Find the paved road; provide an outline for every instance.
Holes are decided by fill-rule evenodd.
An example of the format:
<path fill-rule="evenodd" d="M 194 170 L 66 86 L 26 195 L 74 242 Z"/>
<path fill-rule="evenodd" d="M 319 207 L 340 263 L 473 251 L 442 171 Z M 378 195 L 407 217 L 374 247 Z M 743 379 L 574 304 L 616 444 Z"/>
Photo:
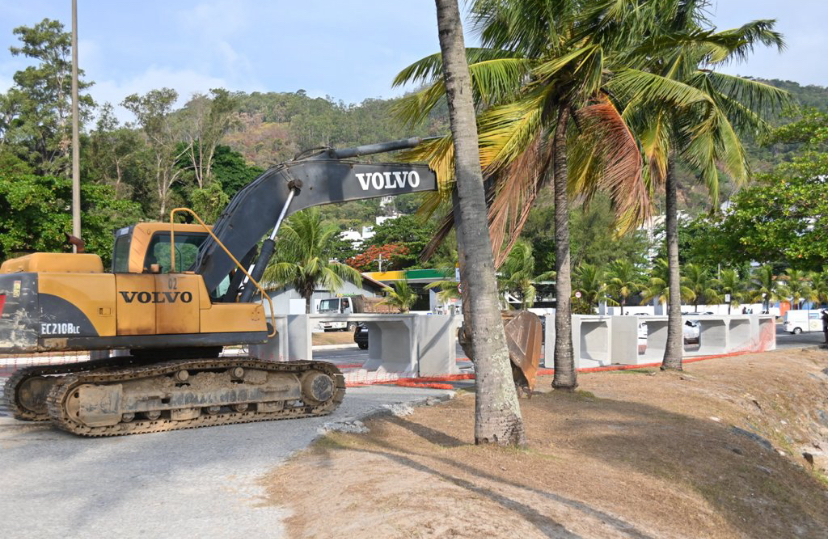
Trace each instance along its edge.
<path fill-rule="evenodd" d="M 0 485 L 0 513 L 3 517 L 0 534 L 8 538 L 97 537 L 283 537 L 284 510 L 264 503 L 262 477 L 295 452 L 308 446 L 324 423 L 363 417 L 382 408 L 383 404 L 421 400 L 429 396 L 446 395 L 446 391 L 385 386 L 349 388 L 344 403 L 331 417 L 247 424 L 155 434 L 101 439 L 84 439 L 51 429 L 48 424 L 13 421 L 5 410 L 0 410 Z"/>
<path fill-rule="evenodd" d="M 776 335 L 777 339 L 777 348 L 779 349 L 794 348 L 817 345 L 824 343 L 824 336 L 822 332 L 814 332 L 802 333 L 798 335 L 793 335 L 785 331 L 784 330 L 781 324 L 777 326 L 777 331 Z"/>

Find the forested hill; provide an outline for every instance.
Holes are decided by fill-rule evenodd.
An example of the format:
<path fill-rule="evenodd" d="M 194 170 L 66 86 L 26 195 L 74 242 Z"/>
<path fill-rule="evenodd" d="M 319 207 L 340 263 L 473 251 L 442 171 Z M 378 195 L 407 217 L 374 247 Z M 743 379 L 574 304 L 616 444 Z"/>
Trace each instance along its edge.
<path fill-rule="evenodd" d="M 331 98 L 312 98 L 301 90 L 294 93 L 256 93 L 239 95 L 238 124 L 224 137 L 224 142 L 234 150 L 240 153 L 249 164 L 264 168 L 291 158 L 301 151 L 318 146 L 342 147 L 412 136 L 430 136 L 446 133 L 448 128 L 448 117 L 445 105 L 438 107 L 425 125 L 412 128 L 403 126 L 393 115 L 393 107 L 400 99 L 368 99 L 357 105 L 349 105 Z M 801 107 L 828 111 L 828 88 L 817 86 L 803 86 L 795 82 L 773 79 L 766 82 L 789 92 Z M 709 201 L 703 187 L 696 182 L 688 169 L 680 172 L 682 180 L 681 198 L 685 209 L 694 215 L 709 209 Z M 785 157 L 786 153 L 779 148 L 761 146 L 756 140 L 748 139 L 744 142 L 754 171 L 758 173 L 768 172 Z M 373 205 L 369 200 L 351 208 L 364 207 L 355 220 L 367 219 L 372 212 Z M 722 188 L 722 201 L 726 200 L 736 189 L 725 177 Z M 782 115 L 773 122 L 779 124 L 790 121 L 789 117 Z"/>
<path fill-rule="evenodd" d="M 313 98 L 308 96 L 303 89 L 293 93 L 255 93 L 238 95 L 238 122 L 236 127 L 224 137 L 225 143 L 242 154 L 249 163 L 261 167 L 266 167 L 292 158 L 301 151 L 320 146 L 345 147 L 415 136 L 432 136 L 446 133 L 448 128 L 447 107 L 438 107 L 424 125 L 407 127 L 394 117 L 393 108 L 400 99 L 367 99 L 359 104 L 347 104 L 330 98 Z"/>
<path fill-rule="evenodd" d="M 303 151 L 318 147 L 345 147 L 415 136 L 430 136 L 448 133 L 448 116 L 445 104 L 438 105 L 423 125 L 403 126 L 393 112 L 400 99 L 367 99 L 358 104 L 347 104 L 332 98 L 309 97 L 305 92 L 236 93 L 221 89 L 206 89 L 201 93 L 183 97 L 170 87 L 122 97 L 121 105 L 133 114 L 130 123 L 119 121 L 111 104 L 95 102 L 95 86 L 80 72 L 82 212 L 83 234 L 90 250 L 108 258 L 114 229 L 142 220 L 166 219 L 174 206 L 192 207 L 208 221 L 214 221 L 233 195 L 270 166 L 290 159 Z M 0 98 L 0 260 L 31 250 L 52 251 L 66 249 L 64 231 L 71 230 L 71 204 L 70 39 L 61 22 L 46 20 L 23 32 L 34 44 L 18 51 L 33 64 L 14 74 L 14 84 Z M 325 218 L 343 228 L 374 224 L 376 217 L 391 210 L 372 200 L 325 207 Z M 755 171 L 764 172 L 790 157 L 791 147 L 765 147 L 752 140 L 744 141 Z M 791 92 L 802 106 L 828 110 L 828 89 L 785 81 L 768 81 Z M 679 168 L 683 209 L 698 214 L 710 204 L 692 173 Z M 419 203 L 413 196 L 395 199 L 394 209 L 402 213 L 413 213 Z M 721 191 L 723 201 L 735 191 L 724 179 Z M 370 156 L 366 159 L 387 159 L 387 156 Z M 779 124 L 791 120 L 780 116 Z"/>
<path fill-rule="evenodd" d="M 821 86 L 811 85 L 803 86 L 795 82 L 776 79 L 766 81 L 772 85 L 790 92 L 801 106 L 805 108 L 814 108 L 821 111 L 828 112 L 828 88 Z"/>
<path fill-rule="evenodd" d="M 426 125 L 411 128 L 402 126 L 392 113 L 393 107 L 400 99 L 367 99 L 359 104 L 346 104 L 331 97 L 311 98 L 302 89 L 294 93 L 265 93 L 239 94 L 238 124 L 224 139 L 225 143 L 243 155 L 248 164 L 264 167 L 289 159 L 301 151 L 317 146 L 348 146 L 395 139 L 410 136 L 431 136 L 445 133 L 448 128 L 448 119 L 446 106 L 438 107 Z M 828 111 L 828 88 L 817 86 L 803 86 L 795 82 L 774 79 L 766 82 L 790 92 L 802 107 Z M 769 159 L 753 141 L 747 141 L 748 151 L 762 169 Z"/>
<path fill-rule="evenodd" d="M 799 148 L 795 145 L 762 146 L 761 141 L 748 136 L 742 139 L 754 174 L 768 173 L 778 164 L 789 159 L 790 154 Z M 710 210 L 710 202 L 705 187 L 692 175 L 691 171 L 679 164 L 679 199 L 683 210 L 694 215 Z M 814 85 L 803 86 L 795 82 L 775 79 L 769 80 L 756 79 L 788 91 L 801 109 L 815 109 L 828 113 L 828 88 Z M 725 177 L 721 182 L 720 202 L 726 202 L 738 188 Z M 796 117 L 794 113 L 786 112 L 773 119 L 771 125 L 778 126 L 793 121 Z"/>

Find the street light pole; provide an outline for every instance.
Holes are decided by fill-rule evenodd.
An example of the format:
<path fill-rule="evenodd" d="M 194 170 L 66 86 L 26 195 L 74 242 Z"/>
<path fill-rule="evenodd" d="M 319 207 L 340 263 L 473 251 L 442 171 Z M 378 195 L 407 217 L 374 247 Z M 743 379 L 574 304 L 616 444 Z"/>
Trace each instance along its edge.
<path fill-rule="evenodd" d="M 78 39 L 77 16 L 77 0 L 72 0 L 72 116 L 72 183 L 73 187 L 72 204 L 72 234 L 77 238 L 81 238 L 80 193 L 79 145 L 79 116 L 78 93 Z M 73 242 L 73 252 L 77 252 L 78 246 Z"/>

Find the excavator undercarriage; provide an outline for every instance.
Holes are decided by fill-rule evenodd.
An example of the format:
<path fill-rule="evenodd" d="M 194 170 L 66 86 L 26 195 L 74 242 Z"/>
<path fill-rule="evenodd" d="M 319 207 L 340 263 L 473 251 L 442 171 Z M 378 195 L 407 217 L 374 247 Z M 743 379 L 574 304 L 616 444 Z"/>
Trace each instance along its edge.
<path fill-rule="evenodd" d="M 238 423 L 327 415 L 344 400 L 345 389 L 344 377 L 334 364 L 319 361 L 267 362 L 248 357 L 218 358 L 168 361 L 160 363 L 148 362 L 146 358 L 119 357 L 69 365 L 30 367 L 18 371 L 6 381 L 4 395 L 15 418 L 33 421 L 51 420 L 55 426 L 77 435 L 93 437 L 146 433 Z"/>

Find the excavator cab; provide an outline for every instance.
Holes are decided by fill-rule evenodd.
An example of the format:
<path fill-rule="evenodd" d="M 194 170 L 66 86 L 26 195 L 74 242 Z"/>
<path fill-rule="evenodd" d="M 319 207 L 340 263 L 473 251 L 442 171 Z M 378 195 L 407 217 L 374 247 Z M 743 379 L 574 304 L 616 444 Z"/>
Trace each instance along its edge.
<path fill-rule="evenodd" d="M 138 224 L 120 229 L 116 233 L 113 251 L 112 266 L 113 273 L 181 273 L 188 270 L 195 262 L 198 249 L 209 235 L 200 225 L 185 224 L 175 225 L 175 243 L 176 253 L 175 268 L 171 268 L 171 235 L 169 223 L 152 222 Z"/>

